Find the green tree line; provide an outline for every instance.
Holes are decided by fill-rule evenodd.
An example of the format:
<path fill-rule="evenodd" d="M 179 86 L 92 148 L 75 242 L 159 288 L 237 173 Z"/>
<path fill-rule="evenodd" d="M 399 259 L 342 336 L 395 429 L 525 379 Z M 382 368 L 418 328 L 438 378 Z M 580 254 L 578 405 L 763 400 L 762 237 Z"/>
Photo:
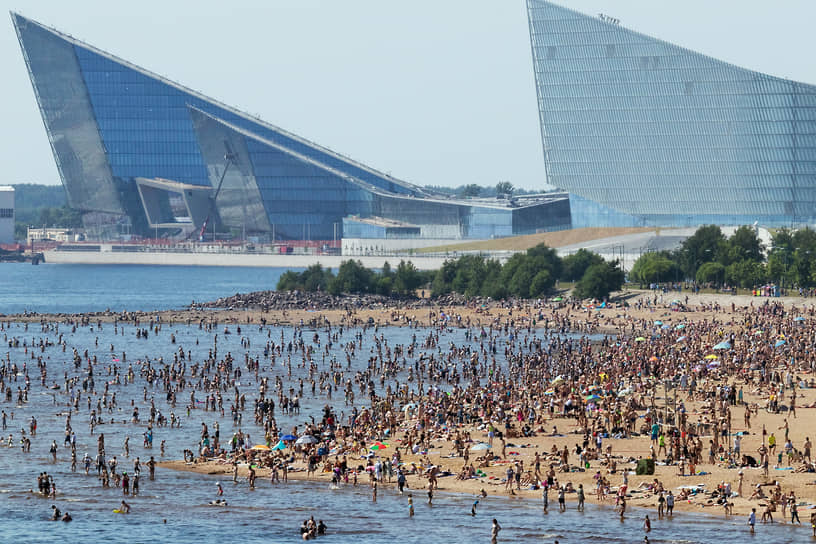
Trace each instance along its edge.
<path fill-rule="evenodd" d="M 775 283 L 785 286 L 816 287 L 816 232 L 809 228 L 794 230 L 782 228 L 771 233 L 771 246 L 767 247 L 760 241 L 754 228 L 746 226 L 739 227 L 730 237 L 726 237 L 718 226 L 709 225 L 701 227 L 676 250 L 645 253 L 635 263 L 630 274 L 630 281 L 646 284 L 680 281 L 693 281 L 699 284 L 726 285 L 747 288 L 757 287 L 767 283 Z"/>
<path fill-rule="evenodd" d="M 624 274 L 617 261 L 609 262 L 597 255 L 583 249 L 563 259 L 552 249 L 542 244 L 521 253 L 514 254 L 503 266 L 499 261 L 481 256 L 469 255 L 445 261 L 440 269 L 435 271 L 419 271 L 411 262 L 401 261 L 394 271 L 387 262 L 380 271 L 368 270 L 358 261 L 343 261 L 336 274 L 316 264 L 302 272 L 288 271 L 281 276 L 277 286 L 278 290 L 324 291 L 332 294 L 351 293 L 372 293 L 385 295 L 414 296 L 418 288 L 429 288 L 433 297 L 456 293 L 468 296 L 485 296 L 497 299 L 510 297 L 537 298 L 551 294 L 557 280 L 576 282 L 573 294 L 580 298 L 605 299 L 613 291 L 621 289 L 624 279 Z"/>

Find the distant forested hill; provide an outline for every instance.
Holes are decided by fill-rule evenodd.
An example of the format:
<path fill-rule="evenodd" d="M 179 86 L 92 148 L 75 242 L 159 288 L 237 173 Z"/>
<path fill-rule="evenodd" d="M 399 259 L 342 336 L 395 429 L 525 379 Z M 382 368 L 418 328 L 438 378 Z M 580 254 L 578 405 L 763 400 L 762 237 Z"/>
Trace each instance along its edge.
<path fill-rule="evenodd" d="M 25 239 L 25 228 L 29 226 L 42 227 L 60 227 L 73 228 L 82 226 L 81 215 L 78 211 L 68 208 L 64 188 L 60 185 L 18 184 L 13 186 L 15 190 L 15 235 L 17 239 Z"/>
<path fill-rule="evenodd" d="M 64 188 L 60 185 L 17 184 L 13 186 L 15 190 L 15 197 L 16 219 L 21 222 L 28 223 L 34 223 L 38 221 L 42 209 L 49 208 L 61 208 L 67 205 L 66 196 Z"/>

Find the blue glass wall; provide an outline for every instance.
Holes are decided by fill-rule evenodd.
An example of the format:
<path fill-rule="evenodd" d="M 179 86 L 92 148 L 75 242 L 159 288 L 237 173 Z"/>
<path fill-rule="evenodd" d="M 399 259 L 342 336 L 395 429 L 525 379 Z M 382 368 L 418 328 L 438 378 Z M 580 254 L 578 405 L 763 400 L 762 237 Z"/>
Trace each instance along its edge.
<path fill-rule="evenodd" d="M 577 199 L 572 220 L 583 225 L 617 225 L 629 214 L 651 225 L 666 226 L 710 223 L 785 226 L 816 221 L 816 87 L 743 69 L 542 0 L 528 0 L 529 21 L 540 117 L 548 182 L 603 206 L 594 208 Z"/>
<path fill-rule="evenodd" d="M 76 53 L 114 173 L 122 178 L 141 177 L 161 177 L 194 184 L 209 184 L 203 162 L 198 152 L 193 128 L 187 109 L 188 104 L 207 112 L 280 145 L 388 191 L 409 194 L 413 190 L 388 179 L 249 119 L 153 76 L 118 62 L 92 50 L 75 44 Z"/>
<path fill-rule="evenodd" d="M 23 48 L 24 56 L 62 182 L 66 190 L 69 205 L 79 209 L 118 214 L 123 213 L 120 195 L 108 162 L 72 45 L 38 25 L 29 23 L 18 16 L 13 15 L 18 38 Z"/>
<path fill-rule="evenodd" d="M 387 232 L 386 227 L 358 221 L 350 218 L 343 218 L 343 231 L 344 237 L 351 238 L 378 239 L 385 239 Z"/>
<path fill-rule="evenodd" d="M 13 19 L 52 143 L 59 142 L 62 147 L 55 146 L 55 155 L 71 204 L 80 209 L 123 212 L 122 200 L 134 177 L 161 178 L 198 185 L 210 185 L 208 173 L 200 152 L 187 107 L 192 105 L 286 148 L 385 191 L 401 194 L 417 194 L 417 188 L 353 162 L 283 131 L 257 121 L 186 89 L 92 48 L 56 31 L 14 14 Z M 302 184 L 297 188 L 290 180 L 279 188 L 291 195 L 313 190 Z M 88 112 L 59 133 L 60 120 L 75 112 Z M 94 152 L 99 158 L 91 166 L 100 171 L 89 177 L 86 162 Z M 311 198 L 317 198 L 329 189 L 325 184 L 315 188 Z M 264 197 L 274 198 L 275 191 L 266 181 Z M 274 200 L 265 200 L 264 205 L 274 214 Z M 92 183 L 97 188 L 96 195 L 85 186 Z M 78 128 L 85 128 L 88 134 L 79 134 Z M 101 191 L 106 184 L 110 188 L 107 192 Z"/>

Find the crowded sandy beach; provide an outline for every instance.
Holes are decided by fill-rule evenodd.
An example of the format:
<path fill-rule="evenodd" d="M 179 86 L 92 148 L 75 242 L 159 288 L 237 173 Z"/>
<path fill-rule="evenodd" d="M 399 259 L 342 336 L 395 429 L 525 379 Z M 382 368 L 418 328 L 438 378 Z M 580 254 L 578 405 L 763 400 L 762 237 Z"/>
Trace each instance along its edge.
<path fill-rule="evenodd" d="M 176 324 L 212 332 L 216 340 L 207 360 L 190 360 L 173 338 L 163 360 L 146 363 L 123 354 L 105 368 L 117 367 L 110 389 L 127 390 L 131 372 L 154 378 L 144 390 L 142 416 L 133 415 L 146 432 L 169 435 L 149 469 L 193 471 L 220 479 L 212 501 L 239 502 L 241 491 L 257 485 L 285 485 L 286 480 L 322 480 L 328 489 L 365 486 L 374 502 L 379 493 L 400 493 L 413 516 L 414 503 L 444 502 L 449 493 L 472 495 L 474 517 L 493 496 L 538 502 L 549 511 L 610 506 L 600 514 L 644 520 L 644 532 L 664 517 L 681 518 L 688 512 L 745 520 L 746 533 L 753 510 L 757 525 L 801 522 L 810 535 L 811 514 L 816 513 L 816 467 L 811 456 L 816 402 L 816 305 L 808 298 L 776 298 L 655 290 L 626 292 L 613 303 L 591 303 L 564 298 L 530 301 L 451 300 L 391 303 L 361 299 L 331 308 L 258 306 L 251 303 L 229 309 L 202 308 L 146 314 L 111 313 L 77 316 L 4 316 L 4 341 L 14 346 L 12 323 L 27 323 L 29 338 L 35 327 L 133 327 L 148 341 L 163 341 Z M 109 387 L 90 389 L 80 379 L 96 366 L 76 352 L 78 374 L 58 386 L 53 402 L 72 406 L 75 419 L 90 417 L 88 431 L 66 424 L 73 432 L 94 434 L 94 419 L 105 417 L 100 399 L 110 402 Z M 217 336 L 241 334 L 283 324 L 292 334 L 270 337 L 261 357 L 217 352 Z M 96 471 L 103 485 L 128 487 L 108 464 L 113 450 L 120 454 L 121 445 L 100 444 L 92 463 L 79 462 L 79 470 Z M 7 405 L 24 405 L 20 384 L 11 382 L 13 358 L 6 358 L 3 388 Z M 171 438 L 183 419 L 186 428 L 197 427 L 198 442 L 178 443 Z M 209 421 L 226 410 L 238 424 L 223 430 Z M 396 344 L 388 340 L 394 328 L 407 329 L 411 342 Z M 461 343 L 440 341 L 440 331 L 464 330 Z M 166 411 L 176 410 L 169 422 L 149 397 L 168 398 Z M 323 409 L 301 414 L 300 403 L 313 398 Z M 276 420 L 284 415 L 301 423 L 285 427 Z M 65 417 L 39 422 L 39 426 L 65 423 Z M 224 495 L 222 481 L 238 482 Z"/>

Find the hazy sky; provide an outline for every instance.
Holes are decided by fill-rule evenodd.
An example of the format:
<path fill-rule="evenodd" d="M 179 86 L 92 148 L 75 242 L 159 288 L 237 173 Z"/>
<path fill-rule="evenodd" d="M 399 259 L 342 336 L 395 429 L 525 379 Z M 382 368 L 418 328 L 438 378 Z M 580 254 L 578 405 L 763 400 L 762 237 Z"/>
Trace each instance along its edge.
<path fill-rule="evenodd" d="M 91 44 L 395 176 L 415 183 L 454 186 L 466 183 L 492 185 L 501 179 L 531 190 L 543 187 L 544 175 L 525 2 L 521 0 L 250 0 L 217 1 L 143 0 L 136 2 L 81 0 L 0 0 L 0 5 L 72 35 Z M 774 2 L 747 0 L 562 0 L 561 4 L 595 16 L 600 12 L 619 18 L 622 25 L 749 68 L 816 84 L 816 35 L 813 31 L 816 9 L 815 0 L 781 0 Z M 0 184 L 30 182 L 57 184 L 59 179 L 11 21 L 8 16 L 0 27 L 0 73 L 4 74 L 0 104 Z"/>

